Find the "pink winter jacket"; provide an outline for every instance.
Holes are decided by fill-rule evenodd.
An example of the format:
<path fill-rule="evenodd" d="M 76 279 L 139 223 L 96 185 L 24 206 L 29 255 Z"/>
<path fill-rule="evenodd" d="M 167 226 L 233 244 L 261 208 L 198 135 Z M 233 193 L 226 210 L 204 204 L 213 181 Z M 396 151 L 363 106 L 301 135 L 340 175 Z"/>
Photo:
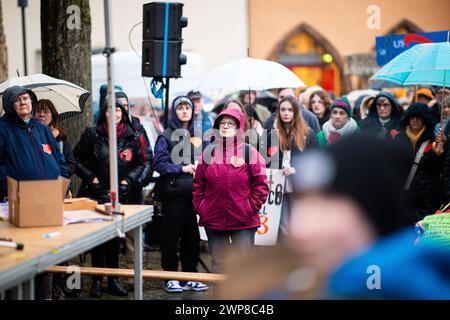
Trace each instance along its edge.
<path fill-rule="evenodd" d="M 203 162 L 204 153 L 200 159 L 193 182 L 193 207 L 200 217 L 199 225 L 214 230 L 238 230 L 256 228 L 260 226 L 259 212 L 269 193 L 265 168 L 265 161 L 256 149 L 251 146 L 251 156 L 248 166 L 244 160 L 244 146 L 243 139 L 244 117 L 243 113 L 237 110 L 229 109 L 220 113 L 214 124 L 214 128 L 218 129 L 221 116 L 226 115 L 233 117 L 238 121 L 241 132 L 239 136 L 227 141 L 219 139 L 213 153 L 209 166 Z M 238 167 L 232 166 L 231 161 L 233 155 L 241 160 Z"/>

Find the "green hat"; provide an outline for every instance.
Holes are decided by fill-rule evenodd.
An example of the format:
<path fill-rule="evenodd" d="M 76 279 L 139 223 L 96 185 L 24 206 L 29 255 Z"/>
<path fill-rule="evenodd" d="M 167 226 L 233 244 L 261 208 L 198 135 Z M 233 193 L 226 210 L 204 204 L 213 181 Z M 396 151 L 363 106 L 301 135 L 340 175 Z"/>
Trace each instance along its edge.
<path fill-rule="evenodd" d="M 344 96 L 341 98 L 336 100 L 332 103 L 331 110 L 332 110 L 335 108 L 340 108 L 344 110 L 348 115 L 349 119 L 351 117 L 352 113 L 352 108 L 349 101 L 346 96 Z"/>

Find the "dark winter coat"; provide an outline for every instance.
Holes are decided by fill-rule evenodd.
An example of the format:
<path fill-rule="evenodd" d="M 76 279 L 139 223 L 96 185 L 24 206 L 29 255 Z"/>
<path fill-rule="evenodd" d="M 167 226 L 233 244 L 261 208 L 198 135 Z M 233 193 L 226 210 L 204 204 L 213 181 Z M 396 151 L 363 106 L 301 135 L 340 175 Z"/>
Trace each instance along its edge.
<path fill-rule="evenodd" d="M 74 156 L 78 163 L 76 173 L 83 181 L 78 196 L 82 197 L 85 196 L 92 198 L 102 203 L 110 201 L 109 150 L 109 138 L 104 126 L 106 122 L 106 107 L 104 107 L 101 112 L 96 126 L 86 128 L 73 152 Z M 131 185 L 135 184 L 142 173 L 144 169 L 144 161 L 139 137 L 133 128 L 124 108 L 120 103 L 116 102 L 116 106 L 119 106 L 122 110 L 122 120 L 126 126 L 126 134 L 122 137 L 117 137 L 118 174 L 119 190 L 119 201 L 124 204 L 129 203 L 129 195 Z M 99 184 L 93 184 L 92 181 L 96 176 L 99 180 Z M 123 185 L 119 182 L 126 180 L 129 185 Z"/>
<path fill-rule="evenodd" d="M 37 106 L 37 99 L 35 94 L 31 91 L 18 86 L 7 88 L 3 94 L 3 106 L 5 114 L 0 120 L 0 150 L 1 184 L 2 196 L 4 196 L 7 189 L 6 184 L 6 177 L 9 176 L 17 180 L 36 180 L 57 179 L 58 176 L 69 177 L 67 165 L 63 155 L 59 152 L 58 145 L 52 133 L 48 127 L 38 122 L 31 118 L 29 123 L 27 124 L 18 116 L 14 108 L 14 102 L 18 96 L 28 93 L 32 101 L 32 115 L 35 111 Z"/>
<path fill-rule="evenodd" d="M 131 186 L 131 191 L 130 204 L 142 204 L 144 196 L 142 192 L 145 187 L 150 183 L 153 177 L 153 154 L 150 142 L 144 127 L 136 117 L 131 117 L 132 125 L 136 132 L 139 138 L 140 145 L 143 156 L 144 162 L 144 169 L 141 175 L 137 180 L 136 183 Z"/>
<path fill-rule="evenodd" d="M 61 138 L 61 135 L 58 135 L 56 138 L 59 148 L 60 152 L 62 150 L 68 169 L 68 176 L 70 177 L 75 173 L 76 169 L 76 160 L 73 155 L 73 150 L 72 146 L 67 140 L 67 138 Z"/>
<path fill-rule="evenodd" d="M 440 122 L 441 117 L 441 113 L 440 100 L 439 102 L 435 102 L 430 108 L 431 112 L 431 120 L 434 125 L 435 125 Z"/>
<path fill-rule="evenodd" d="M 330 118 L 331 114 L 331 110 L 328 108 L 327 107 L 324 114 L 321 118 L 317 117 L 317 118 L 319 122 L 320 128 L 322 129 L 324 123 L 328 121 Z"/>
<path fill-rule="evenodd" d="M 244 156 L 245 145 L 243 140 L 244 120 L 244 114 L 237 110 L 229 109 L 222 112 L 215 121 L 214 127 L 218 129 L 218 122 L 223 115 L 231 116 L 238 121 L 241 131 L 240 138 L 236 137 L 229 143 L 222 139 L 218 139 L 217 143 L 224 144 L 226 148 L 215 147 L 209 164 L 204 163 L 205 154 L 204 153 L 197 168 L 193 184 L 193 200 L 194 208 L 200 217 L 199 224 L 213 230 L 239 230 L 256 228 L 260 226 L 259 210 L 265 202 L 269 192 L 265 170 L 266 165 L 264 159 L 255 148 L 251 147 L 248 164 L 244 162 Z M 230 163 L 232 154 L 241 159 L 243 163 L 234 165 Z M 233 152 L 223 151 L 228 148 L 233 148 Z"/>
<path fill-rule="evenodd" d="M 426 105 L 416 106 L 421 104 L 413 104 L 407 111 L 402 122 L 402 130 L 396 135 L 394 139 L 405 147 L 411 154 L 411 163 L 405 164 L 411 169 L 416 155 L 422 143 L 428 140 L 428 143 L 425 149 L 417 170 L 411 184 L 410 189 L 406 192 L 403 204 L 404 212 L 404 218 L 406 222 L 414 223 L 422 219 L 426 215 L 434 213 L 441 206 L 442 198 L 441 176 L 443 169 L 443 157 L 436 154 L 432 149 L 432 144 L 434 140 L 433 128 L 431 124 L 428 107 Z M 426 130 L 422 135 L 414 148 L 409 138 L 406 133 L 406 129 L 409 119 L 413 114 L 421 117 L 425 120 Z"/>
<path fill-rule="evenodd" d="M 131 115 L 130 112 L 130 106 L 128 107 L 127 114 L 131 121 L 132 126 L 139 136 L 139 140 L 141 145 L 142 153 L 144 158 L 145 168 L 142 174 L 138 179 L 136 184 L 133 187 L 133 193 L 142 193 L 142 188 L 146 187 L 150 182 L 152 178 L 153 174 L 153 152 L 151 148 L 151 144 L 145 129 L 138 118 Z M 127 100 L 129 105 L 130 105 L 128 97 L 122 90 L 121 88 L 116 88 L 117 90 L 115 94 L 116 99 L 123 98 Z M 134 203 L 138 203 L 142 201 L 141 197 L 134 197 Z"/>
<path fill-rule="evenodd" d="M 401 130 L 401 126 L 402 110 L 400 106 L 392 94 L 388 92 L 380 92 L 375 98 L 370 107 L 368 116 L 364 119 L 359 122 L 359 126 L 362 133 L 372 134 L 376 135 L 380 137 L 391 137 Z M 381 97 L 387 98 L 390 102 L 392 106 L 391 118 L 390 121 L 383 126 L 379 120 L 376 104 L 377 104 L 377 100 Z"/>

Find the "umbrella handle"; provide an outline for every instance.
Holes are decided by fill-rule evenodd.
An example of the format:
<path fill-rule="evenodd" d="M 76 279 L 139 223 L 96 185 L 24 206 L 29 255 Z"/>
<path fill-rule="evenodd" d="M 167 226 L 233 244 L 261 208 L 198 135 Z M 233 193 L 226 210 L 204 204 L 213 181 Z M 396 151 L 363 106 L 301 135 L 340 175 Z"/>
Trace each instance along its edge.
<path fill-rule="evenodd" d="M 444 79 L 443 92 L 441 100 L 441 104 L 440 117 L 441 115 L 440 124 L 442 131 L 443 129 L 443 112 L 444 106 L 445 90 L 446 88 L 445 79 L 447 71 L 445 71 L 444 74 Z"/>

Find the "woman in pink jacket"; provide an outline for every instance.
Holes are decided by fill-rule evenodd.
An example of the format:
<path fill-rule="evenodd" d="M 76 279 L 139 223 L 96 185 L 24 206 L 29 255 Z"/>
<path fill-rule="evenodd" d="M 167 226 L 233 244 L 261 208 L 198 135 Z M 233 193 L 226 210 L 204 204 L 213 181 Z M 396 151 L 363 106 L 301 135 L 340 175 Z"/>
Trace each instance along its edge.
<path fill-rule="evenodd" d="M 245 253 L 253 248 L 256 230 L 260 225 L 259 212 L 269 192 L 265 168 L 265 161 L 256 149 L 249 145 L 244 143 L 244 115 L 241 111 L 234 109 L 229 109 L 221 112 L 214 123 L 214 128 L 218 130 L 215 142 L 206 148 L 198 165 L 193 182 L 193 200 L 194 208 L 200 217 L 200 226 L 204 226 L 207 234 L 213 261 L 213 271 L 218 272 L 220 264 L 223 259 L 223 251 L 229 248 L 232 242 L 241 252 Z"/>

